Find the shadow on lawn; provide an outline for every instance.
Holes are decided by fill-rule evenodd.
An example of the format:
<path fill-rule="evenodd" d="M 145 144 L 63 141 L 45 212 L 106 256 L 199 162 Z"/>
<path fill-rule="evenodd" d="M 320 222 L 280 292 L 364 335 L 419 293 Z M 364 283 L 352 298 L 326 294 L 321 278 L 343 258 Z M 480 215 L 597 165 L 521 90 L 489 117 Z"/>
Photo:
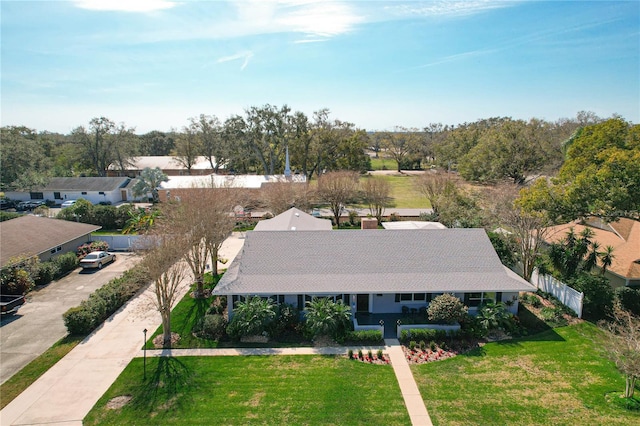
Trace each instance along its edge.
<path fill-rule="evenodd" d="M 188 367 L 177 358 L 171 357 L 159 357 L 157 360 L 157 365 L 155 369 L 148 377 L 147 381 L 143 383 L 138 398 L 138 405 L 150 411 L 154 411 L 160 408 L 170 408 L 168 405 L 180 404 L 181 398 L 175 398 L 181 393 L 183 388 L 189 385 L 190 379 L 192 372 Z"/>
<path fill-rule="evenodd" d="M 197 298 L 193 299 L 193 303 L 194 302 L 186 312 L 185 314 L 184 321 L 181 322 L 181 329 L 174 330 L 181 335 L 184 335 L 190 333 L 192 328 L 200 318 L 203 318 L 211 305 L 213 298 L 209 297 L 207 298 Z"/>

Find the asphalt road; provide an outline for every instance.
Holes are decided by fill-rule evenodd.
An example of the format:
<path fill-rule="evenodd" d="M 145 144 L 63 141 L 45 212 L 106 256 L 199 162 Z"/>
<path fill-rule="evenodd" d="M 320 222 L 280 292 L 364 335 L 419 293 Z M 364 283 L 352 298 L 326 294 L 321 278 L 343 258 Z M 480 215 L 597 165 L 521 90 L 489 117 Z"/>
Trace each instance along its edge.
<path fill-rule="evenodd" d="M 72 307 L 79 305 L 81 301 L 87 299 L 90 293 L 121 274 L 135 264 L 139 258 L 132 253 L 117 253 L 116 261 L 106 266 L 101 270 L 85 270 L 77 269 L 61 279 L 29 293 L 25 304 L 20 307 L 16 314 L 9 316 L 3 316 L 0 322 L 0 383 L 3 383 L 17 372 L 67 334 L 63 321 L 62 314 Z"/>

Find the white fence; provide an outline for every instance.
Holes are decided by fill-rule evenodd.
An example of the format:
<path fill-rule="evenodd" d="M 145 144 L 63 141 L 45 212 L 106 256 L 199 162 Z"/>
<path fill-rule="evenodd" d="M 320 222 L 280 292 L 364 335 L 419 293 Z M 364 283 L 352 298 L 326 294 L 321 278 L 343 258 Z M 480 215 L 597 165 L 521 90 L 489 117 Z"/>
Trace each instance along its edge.
<path fill-rule="evenodd" d="M 132 251 L 136 249 L 140 236 L 136 235 L 92 235 L 92 241 L 104 241 L 108 243 L 110 251 Z"/>
<path fill-rule="evenodd" d="M 582 315 L 584 293 L 579 292 L 554 278 L 554 277 L 547 275 L 540 275 L 537 269 L 533 271 L 530 282 L 542 291 L 552 294 L 566 306 L 575 312 L 580 319 Z"/>

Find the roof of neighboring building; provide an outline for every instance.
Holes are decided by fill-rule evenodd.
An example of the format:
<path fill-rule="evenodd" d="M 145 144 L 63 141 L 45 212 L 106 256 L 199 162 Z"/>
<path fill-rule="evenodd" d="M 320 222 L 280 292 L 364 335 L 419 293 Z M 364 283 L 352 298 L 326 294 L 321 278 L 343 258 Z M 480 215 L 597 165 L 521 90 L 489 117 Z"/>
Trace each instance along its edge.
<path fill-rule="evenodd" d="M 161 184 L 161 189 L 171 189 L 178 188 L 182 189 L 195 188 L 260 188 L 264 183 L 281 182 L 285 182 L 289 181 L 294 183 L 305 182 L 306 180 L 305 175 L 295 175 L 287 178 L 283 175 L 224 175 L 210 174 L 212 175 L 192 176 L 169 176 L 169 180 Z"/>
<path fill-rule="evenodd" d="M 126 170 L 142 170 L 148 167 L 153 169 L 157 167 L 163 170 L 186 170 L 187 168 L 173 156 L 138 156 L 130 159 L 129 163 L 126 167 Z M 200 156 L 195 159 L 192 169 L 202 170 L 211 169 L 211 165 L 207 157 Z M 111 164 L 108 170 L 120 170 L 119 166 L 115 164 Z"/>
<path fill-rule="evenodd" d="M 446 229 L 446 226 L 438 222 L 420 221 L 396 221 L 392 222 L 382 222 L 382 226 L 386 229 Z"/>
<path fill-rule="evenodd" d="M 607 223 L 599 219 L 593 218 L 583 222 L 577 221 L 547 228 L 546 237 L 546 242 L 551 243 L 558 242 L 564 239 L 571 228 L 579 235 L 588 226 L 594 233 L 593 241 L 599 242 L 601 250 L 608 246 L 614 247 L 613 253 L 614 257 L 611 266 L 608 267 L 608 271 L 629 279 L 640 279 L 640 221 L 622 218 L 615 222 Z"/>
<path fill-rule="evenodd" d="M 48 183 L 42 187 L 36 188 L 32 191 L 63 191 L 110 192 L 127 186 L 130 182 L 132 178 L 124 177 L 55 177 L 50 179 Z"/>
<path fill-rule="evenodd" d="M 445 229 L 441 230 L 363 230 L 322 232 L 298 231 L 248 232 L 242 249 L 216 287 L 216 294 L 308 294 L 430 292 L 531 291 L 534 287 L 522 279 L 517 279 L 507 273 L 483 229 Z"/>
<path fill-rule="evenodd" d="M 101 228 L 100 226 L 55 219 L 27 215 L 9 220 L 0 222 L 0 266 L 4 266 L 11 258 L 22 255 L 38 255 L 51 249 L 86 235 Z"/>
<path fill-rule="evenodd" d="M 284 231 L 288 230 L 295 231 L 323 231 L 332 230 L 332 222 L 329 220 L 316 218 L 294 207 L 270 219 L 262 220 L 258 222 L 253 231 Z"/>

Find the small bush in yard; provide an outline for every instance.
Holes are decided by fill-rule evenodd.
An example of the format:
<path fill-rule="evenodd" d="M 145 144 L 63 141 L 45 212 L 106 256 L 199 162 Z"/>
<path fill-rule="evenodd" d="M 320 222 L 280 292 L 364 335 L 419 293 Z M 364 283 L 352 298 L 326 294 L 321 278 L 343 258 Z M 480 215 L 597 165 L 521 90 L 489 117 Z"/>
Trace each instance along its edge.
<path fill-rule="evenodd" d="M 224 335 L 227 324 L 226 319 L 221 315 L 216 314 L 212 315 L 206 315 L 198 321 L 193 331 L 198 337 L 202 338 L 215 340 L 219 339 Z"/>
<path fill-rule="evenodd" d="M 92 312 L 82 305 L 71 308 L 63 315 L 65 325 L 69 334 L 74 335 L 82 335 L 89 334 L 93 329 L 93 323 Z"/>
<path fill-rule="evenodd" d="M 54 257 L 51 261 L 58 266 L 58 276 L 62 276 L 69 272 L 74 270 L 78 264 L 78 259 L 75 253 L 70 252 Z"/>
<path fill-rule="evenodd" d="M 445 293 L 433 299 L 429 305 L 427 312 L 429 320 L 431 321 L 448 324 L 454 324 L 463 320 L 467 315 L 468 308 L 456 297 L 452 294 Z"/>
<path fill-rule="evenodd" d="M 346 334 L 345 340 L 354 343 L 376 343 L 380 342 L 383 338 L 381 332 L 376 330 L 363 330 L 359 331 L 351 331 Z"/>
<path fill-rule="evenodd" d="M 93 241 L 82 245 L 77 248 L 77 254 L 78 258 L 83 258 L 88 254 L 93 251 L 107 251 L 109 248 L 109 244 L 104 241 Z"/>

